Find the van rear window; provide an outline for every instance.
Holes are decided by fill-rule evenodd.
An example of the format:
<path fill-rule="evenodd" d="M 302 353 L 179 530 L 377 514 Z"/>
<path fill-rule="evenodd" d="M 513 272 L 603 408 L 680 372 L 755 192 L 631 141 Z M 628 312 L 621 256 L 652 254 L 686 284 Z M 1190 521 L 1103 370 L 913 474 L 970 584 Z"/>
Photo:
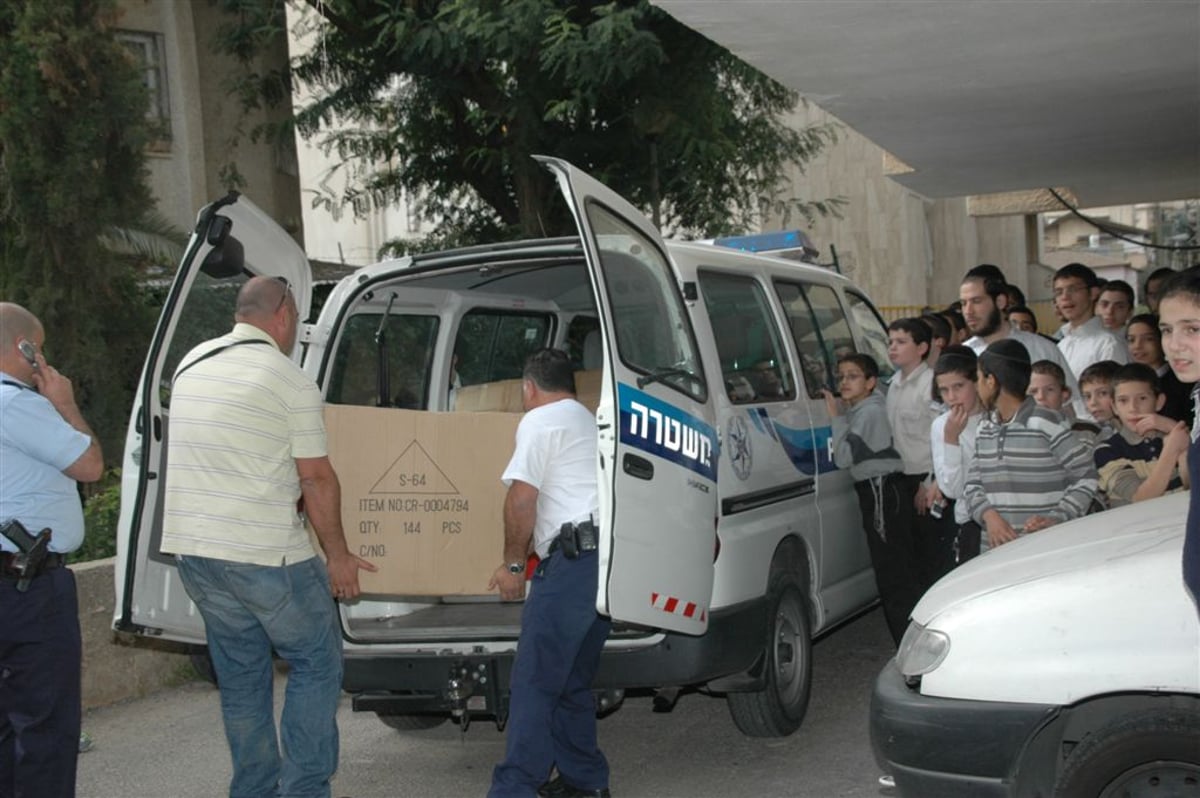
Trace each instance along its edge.
<path fill-rule="evenodd" d="M 326 399 L 328 403 L 391 407 L 423 410 L 428 408 L 430 372 L 439 323 L 438 316 L 396 313 L 389 315 L 384 329 L 383 348 L 387 369 L 381 381 L 380 346 L 376 340 L 383 314 L 365 313 L 351 316 L 343 329 L 332 366 Z M 381 387 L 385 389 L 386 396 L 380 397 Z"/>
<path fill-rule="evenodd" d="M 552 317 L 548 314 L 517 313 L 478 308 L 469 312 L 462 318 L 455 341 L 454 350 L 457 387 L 522 377 L 525 360 L 530 353 L 549 345 L 553 328 Z"/>

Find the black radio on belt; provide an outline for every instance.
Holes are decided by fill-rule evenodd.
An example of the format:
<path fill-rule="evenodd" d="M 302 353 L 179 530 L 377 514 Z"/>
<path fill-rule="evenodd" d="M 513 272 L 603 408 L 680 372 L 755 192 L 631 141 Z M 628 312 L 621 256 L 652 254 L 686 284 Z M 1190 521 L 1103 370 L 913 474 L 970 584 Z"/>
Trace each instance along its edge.
<path fill-rule="evenodd" d="M 596 527 L 591 519 L 580 523 L 567 523 L 563 524 L 556 542 L 563 552 L 564 557 L 574 560 L 584 553 L 597 550 L 598 545 Z"/>

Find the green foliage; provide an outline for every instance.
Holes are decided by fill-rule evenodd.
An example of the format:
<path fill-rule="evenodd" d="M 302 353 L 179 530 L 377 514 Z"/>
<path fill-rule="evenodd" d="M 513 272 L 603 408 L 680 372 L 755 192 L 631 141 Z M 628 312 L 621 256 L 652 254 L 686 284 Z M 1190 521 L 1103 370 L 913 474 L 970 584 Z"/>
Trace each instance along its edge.
<path fill-rule="evenodd" d="M 765 211 L 787 214 L 836 213 L 840 200 L 786 201 L 780 192 L 788 164 L 803 164 L 836 136 L 833 125 L 788 128 L 783 115 L 795 107 L 797 96 L 644 0 L 597 2 L 593 0 L 408 0 L 309 0 L 309 31 L 317 45 L 293 62 L 293 76 L 311 99 L 296 112 L 299 131 L 336 157 L 346 188 L 315 194 L 314 207 L 367 202 L 384 207 L 402 196 L 419 199 L 420 212 L 441 224 L 427 245 L 447 240 L 460 244 L 481 233 L 509 236 L 574 233 L 574 225 L 548 174 L 530 156 L 537 153 L 562 157 L 583 168 L 649 212 L 661 228 L 680 234 L 718 235 L 754 229 Z M 274 24 L 269 11 L 248 12 L 256 0 L 222 0 L 238 9 L 247 23 L 224 32 L 228 50 L 242 53 L 250 30 L 260 35 Z M 243 86 L 245 97 L 265 98 L 270 78 L 260 75 Z M 280 0 L 258 0 L 259 9 L 276 8 Z"/>
<path fill-rule="evenodd" d="M 81 408 L 101 439 L 108 462 L 119 462 L 131 395 L 155 312 L 139 289 L 130 261 L 99 244 L 105 231 L 130 226 L 150 208 L 151 198 L 146 185 L 145 148 L 156 132 L 147 120 L 148 98 L 139 67 L 127 49 L 114 38 L 117 11 L 114 0 L 10 0 L 0 5 L 0 194 L 0 298 L 25 305 L 41 319 L 46 331 L 46 350 L 49 361 L 72 378 Z"/>
<path fill-rule="evenodd" d="M 99 484 L 99 488 L 86 499 L 84 506 L 85 536 L 81 547 L 70 555 L 70 563 L 81 562 L 110 557 L 116 555 L 116 534 L 120 510 L 120 469 L 108 470 Z"/>

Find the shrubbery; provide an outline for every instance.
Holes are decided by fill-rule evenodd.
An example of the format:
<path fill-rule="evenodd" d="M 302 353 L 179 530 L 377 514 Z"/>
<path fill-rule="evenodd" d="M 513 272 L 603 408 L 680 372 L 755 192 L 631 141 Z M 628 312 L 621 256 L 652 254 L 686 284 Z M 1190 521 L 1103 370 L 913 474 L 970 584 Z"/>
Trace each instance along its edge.
<path fill-rule="evenodd" d="M 83 543 L 69 558 L 71 564 L 110 557 L 116 554 L 116 533 L 120 509 L 120 469 L 110 469 L 98 484 L 98 489 L 87 498 L 84 505 L 85 535 Z"/>

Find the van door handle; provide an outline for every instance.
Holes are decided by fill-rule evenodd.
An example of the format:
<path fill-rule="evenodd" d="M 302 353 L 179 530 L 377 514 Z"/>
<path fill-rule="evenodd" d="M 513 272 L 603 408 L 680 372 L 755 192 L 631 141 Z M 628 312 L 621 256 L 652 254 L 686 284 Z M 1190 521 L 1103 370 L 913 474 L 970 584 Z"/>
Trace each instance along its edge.
<path fill-rule="evenodd" d="M 623 460 L 623 469 L 625 473 L 636 478 L 645 480 L 649 480 L 653 478 L 654 472 L 653 464 L 646 459 L 636 455 L 625 453 Z"/>

